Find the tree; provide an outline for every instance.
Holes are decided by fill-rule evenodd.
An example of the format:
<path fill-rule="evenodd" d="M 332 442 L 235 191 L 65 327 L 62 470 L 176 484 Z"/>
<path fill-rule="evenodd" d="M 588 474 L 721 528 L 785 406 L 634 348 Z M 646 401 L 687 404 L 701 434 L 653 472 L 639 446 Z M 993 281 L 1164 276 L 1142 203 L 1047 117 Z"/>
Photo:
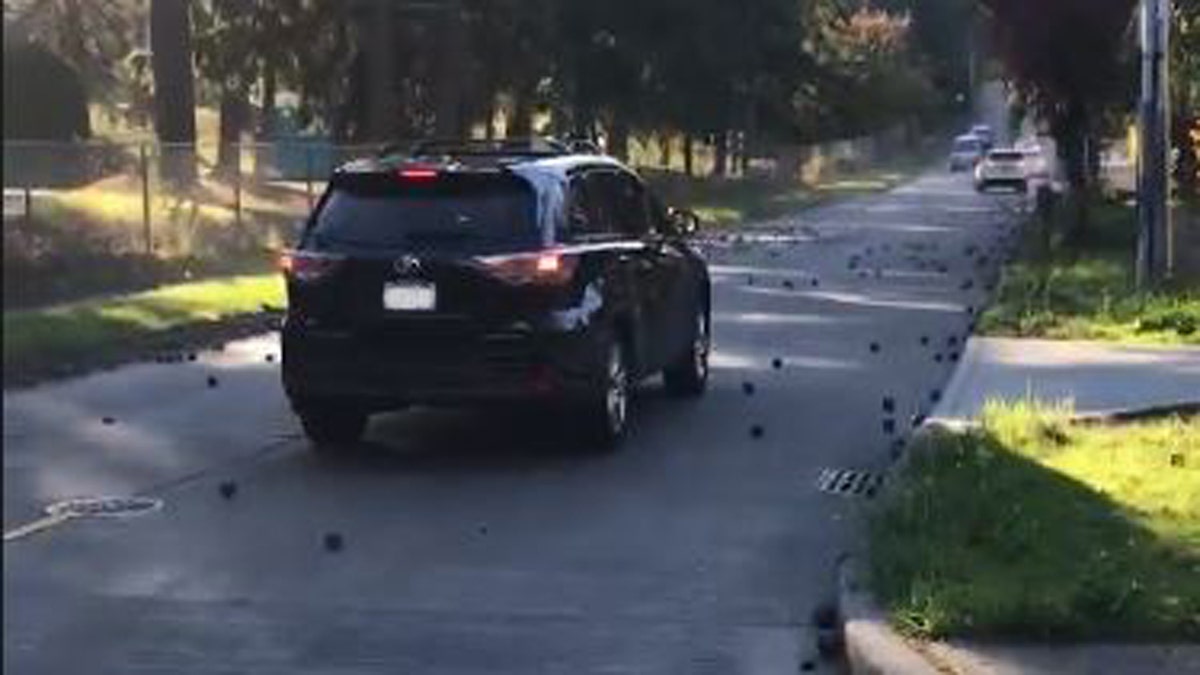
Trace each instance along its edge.
<path fill-rule="evenodd" d="M 80 76 L 68 62 L 40 45 L 23 41 L 6 41 L 3 50 L 3 131 L 5 139 L 73 141 L 86 139 L 90 134 L 86 92 Z"/>
<path fill-rule="evenodd" d="M 927 76 L 914 54 L 910 43 L 912 20 L 909 14 L 896 14 L 880 10 L 860 9 L 850 12 L 841 12 L 826 18 L 814 44 L 814 53 L 819 65 L 818 76 L 799 102 L 821 136 L 855 136 L 868 134 L 899 121 L 914 117 L 930 108 L 935 97 Z"/>
<path fill-rule="evenodd" d="M 999 57 L 1031 110 L 1048 122 L 1057 143 L 1077 209 L 1071 235 L 1081 235 L 1086 222 L 1086 199 L 1098 161 L 1099 143 L 1116 117 L 1129 109 L 1135 86 L 1130 31 L 1136 0 L 981 0 L 989 11 Z"/>
<path fill-rule="evenodd" d="M 1200 191 L 1200 162 L 1197 155 L 1200 144 L 1200 0 L 1176 0 L 1173 8 L 1171 70 L 1171 96 L 1173 105 L 1172 124 L 1172 144 L 1177 155 L 1174 174 L 1177 188 L 1181 196 L 1186 199 L 1195 199 Z"/>
<path fill-rule="evenodd" d="M 134 46 L 138 26 L 137 3 L 131 0 L 111 0 L 103 2 L 84 0 L 19 0 L 15 2 L 5 2 L 6 17 L 10 12 L 17 17 L 14 31 L 39 44 L 62 59 L 73 68 L 93 96 L 107 99 L 116 84 L 118 66 Z"/>
<path fill-rule="evenodd" d="M 155 90 L 155 127 L 158 138 L 162 145 L 162 171 L 166 179 L 177 184 L 189 184 L 195 180 L 196 172 L 195 140 L 196 136 L 194 79 L 192 65 L 191 29 L 189 17 L 189 0 L 152 0 L 150 16 L 151 30 L 152 66 Z"/>

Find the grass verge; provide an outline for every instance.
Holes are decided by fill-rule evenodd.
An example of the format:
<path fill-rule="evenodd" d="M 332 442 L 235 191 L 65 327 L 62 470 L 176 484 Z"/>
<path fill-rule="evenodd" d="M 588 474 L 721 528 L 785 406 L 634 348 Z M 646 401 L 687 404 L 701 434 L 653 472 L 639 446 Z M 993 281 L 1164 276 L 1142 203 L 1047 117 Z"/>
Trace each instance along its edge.
<path fill-rule="evenodd" d="M 1087 237 L 1071 244 L 1052 240 L 1048 251 L 1033 226 L 1028 230 L 1019 259 L 1007 268 L 992 306 L 985 312 L 980 321 L 980 334 L 996 336 L 1094 340 L 1134 343 L 1200 344 L 1200 280 L 1184 277 L 1167 286 L 1149 292 L 1137 290 L 1133 273 L 1133 254 L 1136 244 L 1136 213 L 1132 207 L 1112 202 L 1100 202 L 1091 207 L 1092 220 Z"/>
<path fill-rule="evenodd" d="M 239 319 L 258 317 L 285 304 L 284 284 L 278 274 L 264 274 L 173 285 L 138 293 L 26 311 L 5 312 L 3 318 L 4 340 L 3 353 L 6 384 L 19 384 L 60 373 L 71 373 L 140 356 L 152 351 L 179 347 L 190 343 L 196 334 L 210 335 L 216 329 L 238 324 Z"/>
<path fill-rule="evenodd" d="M 1200 436 L 1200 419 L 1173 418 L 1116 425 L 1071 424 L 1067 410 L 1029 402 L 989 405 L 980 428 L 960 433 L 940 432 L 924 440 L 870 521 L 871 577 L 876 592 L 900 631 L 922 638 L 958 637 L 1036 639 L 1194 640 L 1200 637 Z"/>
<path fill-rule="evenodd" d="M 839 197 L 876 193 L 891 189 L 911 178 L 925 163 L 915 158 L 879 167 L 852 172 L 826 179 L 812 185 L 749 178 L 743 179 L 723 179 L 688 177 L 681 173 L 669 173 L 644 170 L 643 175 L 670 205 L 694 211 L 707 226 L 727 227 L 750 221 L 773 219 Z"/>

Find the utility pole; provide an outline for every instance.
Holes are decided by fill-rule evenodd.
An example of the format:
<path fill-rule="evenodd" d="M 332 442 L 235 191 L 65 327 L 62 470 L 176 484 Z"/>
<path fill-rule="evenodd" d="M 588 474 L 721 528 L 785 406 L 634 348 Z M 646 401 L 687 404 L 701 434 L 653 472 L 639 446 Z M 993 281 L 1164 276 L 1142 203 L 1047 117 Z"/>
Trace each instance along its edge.
<path fill-rule="evenodd" d="M 1137 256 L 1137 280 L 1139 287 L 1147 287 L 1162 279 L 1168 267 L 1168 236 L 1170 217 L 1168 53 L 1170 22 L 1170 0 L 1142 0 L 1141 13 L 1142 89 L 1139 111 L 1138 203 L 1139 233 Z"/>

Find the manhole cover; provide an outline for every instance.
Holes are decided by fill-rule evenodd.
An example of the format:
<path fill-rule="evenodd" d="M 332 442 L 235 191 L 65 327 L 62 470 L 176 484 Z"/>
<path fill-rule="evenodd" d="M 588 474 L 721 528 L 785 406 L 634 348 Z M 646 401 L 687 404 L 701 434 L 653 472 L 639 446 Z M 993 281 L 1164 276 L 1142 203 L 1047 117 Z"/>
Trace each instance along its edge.
<path fill-rule="evenodd" d="M 874 496 L 883 481 L 882 476 L 871 472 L 857 470 L 826 468 L 821 471 L 815 484 L 820 491 L 830 494 L 855 497 L 860 496 Z"/>
<path fill-rule="evenodd" d="M 162 504 L 161 500 L 144 497 L 98 497 L 70 499 L 52 504 L 46 508 L 47 515 L 61 517 L 126 517 L 144 514 L 161 508 Z"/>

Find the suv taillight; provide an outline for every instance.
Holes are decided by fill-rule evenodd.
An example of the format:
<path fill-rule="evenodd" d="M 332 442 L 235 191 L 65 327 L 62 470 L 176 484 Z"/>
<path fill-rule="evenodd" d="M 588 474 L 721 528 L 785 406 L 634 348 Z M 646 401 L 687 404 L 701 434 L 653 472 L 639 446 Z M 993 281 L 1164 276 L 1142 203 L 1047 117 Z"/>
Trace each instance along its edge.
<path fill-rule="evenodd" d="M 516 285 L 565 285 L 573 279 L 578 263 L 576 256 L 558 251 L 550 251 L 478 257 L 477 260 L 488 274 L 505 282 Z"/>
<path fill-rule="evenodd" d="M 280 255 L 279 264 L 280 268 L 287 278 L 300 282 L 311 282 L 319 280 L 329 275 L 343 262 L 344 256 L 306 251 L 287 251 Z"/>

